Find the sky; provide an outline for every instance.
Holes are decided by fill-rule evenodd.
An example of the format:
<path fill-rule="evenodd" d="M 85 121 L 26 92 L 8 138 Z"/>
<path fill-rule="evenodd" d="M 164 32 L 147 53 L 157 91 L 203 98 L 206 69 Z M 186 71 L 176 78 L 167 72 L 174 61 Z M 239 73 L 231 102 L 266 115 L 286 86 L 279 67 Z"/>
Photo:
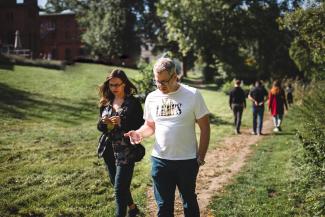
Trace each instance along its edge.
<path fill-rule="evenodd" d="M 44 8 L 47 1 L 48 0 L 38 0 L 38 4 L 39 6 Z"/>

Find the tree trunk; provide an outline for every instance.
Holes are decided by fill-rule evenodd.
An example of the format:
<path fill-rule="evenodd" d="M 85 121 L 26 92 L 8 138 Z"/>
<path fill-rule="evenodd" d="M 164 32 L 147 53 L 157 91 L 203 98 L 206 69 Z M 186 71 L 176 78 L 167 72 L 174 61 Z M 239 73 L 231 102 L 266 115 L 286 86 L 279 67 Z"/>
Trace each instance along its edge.
<path fill-rule="evenodd" d="M 187 56 L 183 56 L 182 60 L 182 64 L 183 76 L 186 77 L 187 77 Z"/>

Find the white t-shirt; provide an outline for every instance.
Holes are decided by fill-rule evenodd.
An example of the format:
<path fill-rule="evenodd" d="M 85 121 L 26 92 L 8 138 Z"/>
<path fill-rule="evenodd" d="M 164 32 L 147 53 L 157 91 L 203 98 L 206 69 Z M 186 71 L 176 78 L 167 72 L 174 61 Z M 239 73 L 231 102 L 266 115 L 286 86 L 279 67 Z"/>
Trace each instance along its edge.
<path fill-rule="evenodd" d="M 148 121 L 155 122 L 155 142 L 152 153 L 152 156 L 159 158 L 170 160 L 184 160 L 196 158 L 197 148 L 197 142 L 195 130 L 195 126 L 196 120 L 201 118 L 209 112 L 201 94 L 197 89 L 181 84 L 177 91 L 167 94 L 163 93 L 158 89 L 148 95 L 145 102 L 144 115 L 144 119 Z"/>

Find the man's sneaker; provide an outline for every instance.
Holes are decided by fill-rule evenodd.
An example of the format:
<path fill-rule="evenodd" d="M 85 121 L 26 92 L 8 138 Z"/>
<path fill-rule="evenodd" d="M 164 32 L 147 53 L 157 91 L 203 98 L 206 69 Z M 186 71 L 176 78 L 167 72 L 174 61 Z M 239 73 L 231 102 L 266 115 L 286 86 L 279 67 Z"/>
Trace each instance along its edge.
<path fill-rule="evenodd" d="M 260 136 L 264 135 L 261 131 L 260 133 L 259 131 L 258 136 Z"/>
<path fill-rule="evenodd" d="M 255 132 L 251 132 L 251 135 L 257 135 L 257 133 Z"/>
<path fill-rule="evenodd" d="M 278 130 L 281 131 L 282 131 L 282 129 L 279 125 Z"/>
<path fill-rule="evenodd" d="M 136 205 L 135 208 L 131 209 L 129 209 L 128 213 L 128 217 L 136 217 L 139 213 L 140 215 L 140 211 Z"/>
<path fill-rule="evenodd" d="M 278 127 L 275 127 L 273 130 L 273 132 L 279 132 L 280 131 Z"/>

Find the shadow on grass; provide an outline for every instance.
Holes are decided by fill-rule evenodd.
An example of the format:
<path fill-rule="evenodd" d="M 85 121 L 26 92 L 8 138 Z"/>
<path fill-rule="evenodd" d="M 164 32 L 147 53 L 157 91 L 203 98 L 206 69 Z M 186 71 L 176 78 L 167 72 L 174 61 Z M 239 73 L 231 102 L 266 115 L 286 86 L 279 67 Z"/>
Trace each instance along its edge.
<path fill-rule="evenodd" d="M 286 135 L 292 136 L 296 135 L 296 132 L 295 131 L 283 132 L 284 131 L 276 133 L 274 134 L 277 136 L 288 136 Z"/>
<path fill-rule="evenodd" d="M 216 91 L 218 90 L 218 86 L 217 88 L 216 84 L 212 83 L 206 84 L 203 80 L 199 79 L 194 80 L 186 78 L 183 78 L 182 81 L 182 83 L 186 84 L 192 87 L 194 87 L 198 89 L 200 89 Z"/>
<path fill-rule="evenodd" d="M 12 64 L 5 64 L 0 62 L 0 70 L 13 71 L 14 67 Z"/>
<path fill-rule="evenodd" d="M 0 70 L 12 71 L 14 69 L 14 65 L 10 62 L 9 58 L 5 57 L 4 55 L 0 54 Z"/>
<path fill-rule="evenodd" d="M 228 121 L 222 120 L 223 119 L 213 114 L 210 114 L 210 124 L 217 125 L 233 125 L 233 123 Z"/>
<path fill-rule="evenodd" d="M 80 123 L 80 119 L 85 120 L 89 120 L 93 118 L 93 116 L 87 114 L 96 112 L 96 106 L 93 102 L 89 101 L 75 102 L 68 99 L 56 98 L 55 97 L 51 98 L 46 97 L 39 94 L 34 94 L 21 90 L 14 88 L 0 82 L 0 112 L 8 117 L 19 119 L 29 119 L 32 117 L 39 118 L 47 120 L 54 120 L 66 123 L 74 124 L 75 123 Z"/>

